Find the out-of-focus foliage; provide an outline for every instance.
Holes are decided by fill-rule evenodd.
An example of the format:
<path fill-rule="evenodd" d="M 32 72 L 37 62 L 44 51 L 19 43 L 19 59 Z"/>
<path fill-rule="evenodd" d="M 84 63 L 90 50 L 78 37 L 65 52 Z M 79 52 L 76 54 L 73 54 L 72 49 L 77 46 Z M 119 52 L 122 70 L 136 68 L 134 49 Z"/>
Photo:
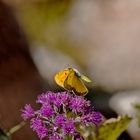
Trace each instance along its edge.
<path fill-rule="evenodd" d="M 136 104 L 135 107 L 138 111 L 137 120 L 138 118 L 138 124 L 140 128 L 140 104 Z"/>
<path fill-rule="evenodd" d="M 86 140 L 117 140 L 117 139 L 127 128 L 132 119 L 133 118 L 131 118 L 127 116 L 120 116 L 117 118 L 111 118 L 107 120 L 97 127 L 91 126 L 89 126 L 85 127 L 81 126 L 77 129 L 79 129 L 79 131 L 85 139 Z"/>
<path fill-rule="evenodd" d="M 56 0 L 30 0 L 28 1 L 22 1 L 18 4 L 14 6 L 15 10 L 15 12 L 19 21 L 24 29 L 27 35 L 29 41 L 30 42 L 32 47 L 34 43 L 38 43 L 46 47 L 46 52 L 48 47 L 49 48 L 56 48 L 53 50 L 58 50 L 67 55 L 71 57 L 75 60 L 81 65 L 83 64 L 83 58 L 81 54 L 81 49 L 79 53 L 79 49 L 74 47 L 71 47 L 72 45 L 69 41 L 66 34 L 66 29 L 65 24 L 69 18 L 69 12 L 73 6 L 74 2 L 73 0 L 60 0 L 62 1 Z"/>
<path fill-rule="evenodd" d="M 4 131 L 0 128 L 0 140 L 10 140 L 10 139 Z"/>
<path fill-rule="evenodd" d="M 127 127 L 131 120 L 131 118 L 127 116 L 124 116 L 120 117 L 120 116 L 116 119 L 112 118 L 104 122 L 98 129 L 93 139 L 94 140 L 115 140 L 119 137 L 121 133 L 127 129 Z"/>
<path fill-rule="evenodd" d="M 66 14 L 69 8 L 72 3 L 72 0 L 60 0 L 62 1 L 56 0 L 43 0 L 39 1 L 35 0 L 37 1 L 30 1 L 22 2 L 15 8 L 20 12 L 16 13 L 18 14 L 19 21 L 20 19 L 22 23 L 23 24 L 25 29 L 29 35 L 31 39 L 36 40 L 34 39 L 46 42 L 49 40 L 46 38 L 50 38 L 50 35 L 53 40 L 54 35 L 48 34 L 51 27 L 53 26 L 54 30 L 54 31 L 59 29 L 54 29 L 57 28 L 57 25 L 62 19 Z"/>

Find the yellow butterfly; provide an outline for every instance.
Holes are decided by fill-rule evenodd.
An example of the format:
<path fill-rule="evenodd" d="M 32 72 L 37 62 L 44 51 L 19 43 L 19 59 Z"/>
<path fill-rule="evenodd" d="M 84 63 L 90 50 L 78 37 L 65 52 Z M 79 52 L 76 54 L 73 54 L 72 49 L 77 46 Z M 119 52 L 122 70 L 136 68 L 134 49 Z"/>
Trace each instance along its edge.
<path fill-rule="evenodd" d="M 73 68 L 69 68 L 65 69 L 57 73 L 54 78 L 55 78 L 56 83 L 60 86 L 66 89 L 66 90 L 74 92 L 76 95 L 80 95 L 83 96 L 87 94 L 88 92 L 88 90 L 85 85 L 83 81 L 87 82 L 91 82 L 91 80 L 87 77 L 83 75 L 80 74 L 79 71 Z"/>

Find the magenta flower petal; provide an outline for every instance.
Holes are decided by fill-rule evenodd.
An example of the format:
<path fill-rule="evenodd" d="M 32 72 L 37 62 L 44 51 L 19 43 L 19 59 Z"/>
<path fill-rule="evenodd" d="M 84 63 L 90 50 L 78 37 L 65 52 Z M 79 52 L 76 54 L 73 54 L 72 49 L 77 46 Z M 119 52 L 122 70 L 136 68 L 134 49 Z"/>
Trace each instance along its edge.
<path fill-rule="evenodd" d="M 91 103 L 83 97 L 81 96 L 74 95 L 68 92 L 61 92 L 55 93 L 50 91 L 45 93 L 44 93 L 39 96 L 38 97 L 36 102 L 41 104 L 39 105 L 41 105 L 39 109 L 35 111 L 32 109 L 31 105 L 25 105 L 24 109 L 22 111 L 22 116 L 24 120 L 30 119 L 30 126 L 37 134 L 40 139 L 47 138 L 45 139 L 52 140 L 63 140 L 68 136 L 73 137 L 74 140 L 84 140 L 80 133 L 76 130 L 76 124 L 79 123 L 83 125 L 91 124 L 95 126 L 99 124 L 102 120 L 102 116 L 99 112 L 95 112 L 91 106 Z"/>
<path fill-rule="evenodd" d="M 38 136 L 41 140 L 46 137 L 48 133 L 48 129 L 47 128 L 42 126 L 43 127 L 39 127 L 36 131 L 36 132 Z"/>
<path fill-rule="evenodd" d="M 67 134 L 74 134 L 76 130 L 75 128 L 74 121 L 72 120 L 67 120 L 63 125 L 62 127 L 66 135 Z"/>
<path fill-rule="evenodd" d="M 32 117 L 30 126 L 33 130 L 34 131 L 35 131 L 40 139 L 41 139 L 47 136 L 48 133 L 48 129 L 47 128 L 43 126 L 43 121 L 39 118 L 33 118 Z"/>
<path fill-rule="evenodd" d="M 30 123 L 30 127 L 35 131 L 40 127 L 42 127 L 42 120 L 39 118 L 32 118 Z"/>
<path fill-rule="evenodd" d="M 93 111 L 88 114 L 84 114 L 86 115 L 81 116 L 81 122 L 86 123 L 84 124 L 90 123 L 94 123 L 92 124 L 98 125 L 102 120 L 102 116 L 100 112 L 95 112 Z"/>
<path fill-rule="evenodd" d="M 55 113 L 54 109 L 53 108 L 53 107 L 48 104 L 44 104 L 41 108 L 40 111 L 39 111 L 42 116 L 47 117 L 53 116 Z"/>
<path fill-rule="evenodd" d="M 22 114 L 21 115 L 24 120 L 30 119 L 30 118 L 34 117 L 35 113 L 34 115 L 34 111 L 30 104 L 27 104 L 23 107 L 25 108 L 21 110 L 22 112 Z"/>
<path fill-rule="evenodd" d="M 51 136 L 50 135 L 49 140 L 65 140 L 63 138 L 56 134 L 55 134 Z"/>
<path fill-rule="evenodd" d="M 78 113 L 83 112 L 81 113 L 85 112 L 86 108 L 90 106 L 90 102 L 84 99 L 84 97 L 79 96 L 75 96 L 71 98 L 69 108 L 70 106 L 70 110 L 71 108 L 74 113 Z"/>
<path fill-rule="evenodd" d="M 61 126 L 65 123 L 67 119 L 64 115 L 60 114 L 56 116 L 55 121 L 55 125 L 57 126 Z"/>

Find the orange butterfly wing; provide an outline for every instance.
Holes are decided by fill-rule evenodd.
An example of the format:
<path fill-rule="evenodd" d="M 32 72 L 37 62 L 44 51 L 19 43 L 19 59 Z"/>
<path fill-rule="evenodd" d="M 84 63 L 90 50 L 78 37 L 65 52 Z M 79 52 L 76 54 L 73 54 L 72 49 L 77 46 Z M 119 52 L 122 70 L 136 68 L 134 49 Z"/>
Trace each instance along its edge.
<path fill-rule="evenodd" d="M 68 69 L 64 69 L 66 70 L 61 71 L 56 74 L 54 78 L 56 83 L 60 86 L 64 88 L 65 88 L 64 85 L 64 83 L 70 72 Z"/>
<path fill-rule="evenodd" d="M 75 71 L 73 70 L 75 69 L 69 68 L 69 73 L 67 77 L 64 82 L 64 88 L 70 91 L 73 91 L 75 94 L 83 96 L 87 94 L 88 92 L 88 90 L 84 84 L 81 78 L 77 76 Z"/>

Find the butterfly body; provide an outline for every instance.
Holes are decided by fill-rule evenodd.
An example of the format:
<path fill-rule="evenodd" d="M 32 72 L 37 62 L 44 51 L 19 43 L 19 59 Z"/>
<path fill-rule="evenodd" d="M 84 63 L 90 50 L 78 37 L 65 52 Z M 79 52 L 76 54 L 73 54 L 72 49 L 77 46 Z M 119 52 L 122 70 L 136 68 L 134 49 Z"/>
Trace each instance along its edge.
<path fill-rule="evenodd" d="M 55 80 L 58 85 L 66 89 L 66 90 L 74 92 L 76 95 L 80 95 L 83 96 L 87 94 L 88 92 L 88 90 L 85 85 L 83 81 L 90 82 L 92 81 L 90 79 L 83 75 L 81 75 L 81 73 L 77 70 L 73 68 L 68 68 L 66 69 L 65 69 L 59 72 L 55 75 Z M 82 77 L 86 77 L 85 79 L 82 79 Z"/>

